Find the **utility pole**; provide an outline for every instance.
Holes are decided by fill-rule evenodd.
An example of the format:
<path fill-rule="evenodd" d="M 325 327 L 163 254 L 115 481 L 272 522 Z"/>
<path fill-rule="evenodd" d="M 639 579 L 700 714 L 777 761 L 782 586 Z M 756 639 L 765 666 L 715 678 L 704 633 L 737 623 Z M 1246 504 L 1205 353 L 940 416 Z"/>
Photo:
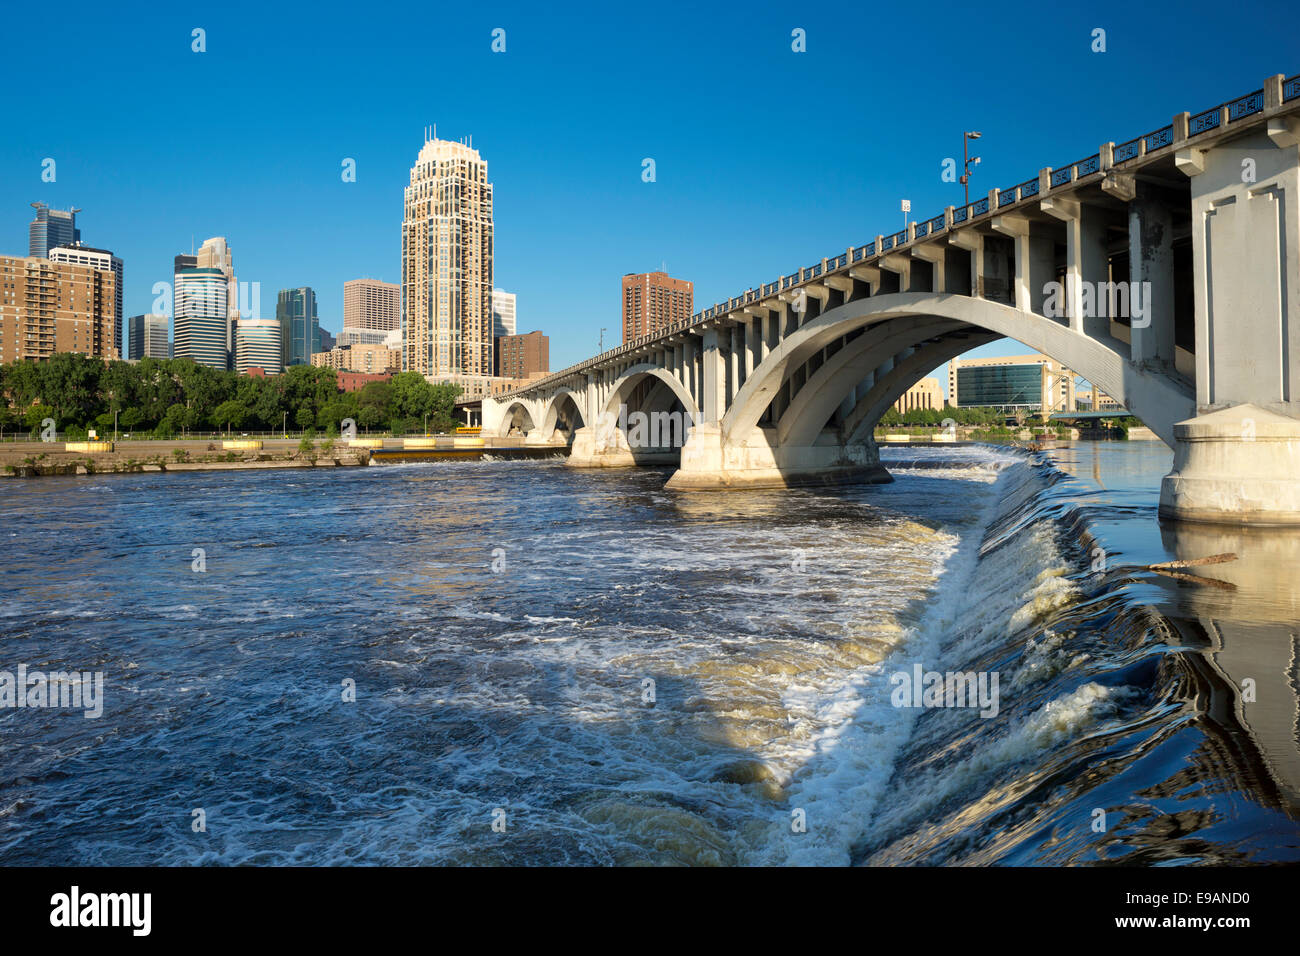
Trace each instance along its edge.
<path fill-rule="evenodd" d="M 598 355 L 604 351 L 603 346 L 603 336 L 607 329 L 603 327 L 600 331 L 600 334 L 598 346 Z"/>

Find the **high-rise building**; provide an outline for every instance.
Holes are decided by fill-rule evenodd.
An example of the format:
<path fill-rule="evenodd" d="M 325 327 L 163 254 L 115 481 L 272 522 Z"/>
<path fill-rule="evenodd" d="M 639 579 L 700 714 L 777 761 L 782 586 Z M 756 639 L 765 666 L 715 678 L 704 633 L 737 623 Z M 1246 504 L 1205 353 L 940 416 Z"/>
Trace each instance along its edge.
<path fill-rule="evenodd" d="M 348 329 L 358 329 L 388 331 L 401 328 L 401 285 L 371 279 L 357 279 L 344 282 L 344 309 L 343 328 Z"/>
<path fill-rule="evenodd" d="M 124 354 L 129 360 L 138 360 L 146 357 L 163 359 L 172 357 L 168 331 L 168 319 L 166 315 L 142 314 L 130 317 L 125 322 L 124 343 L 128 349 Z"/>
<path fill-rule="evenodd" d="M 247 375 L 250 368 L 261 368 L 266 375 L 279 375 L 282 371 L 282 343 L 281 324 L 278 319 L 240 318 L 236 322 L 236 348 L 235 371 Z"/>
<path fill-rule="evenodd" d="M 520 335 L 509 335 L 501 337 L 497 340 L 498 360 L 497 376 L 518 379 L 525 379 L 549 372 L 549 338 L 539 330 Z"/>
<path fill-rule="evenodd" d="M 174 352 L 176 358 L 189 358 L 199 364 L 226 370 L 229 364 L 228 338 L 229 334 L 228 302 L 229 282 L 221 268 L 194 267 L 181 270 L 174 275 L 174 313 L 175 335 Z"/>
<path fill-rule="evenodd" d="M 124 273 L 122 260 L 110 251 L 78 245 L 62 245 L 51 247 L 47 257 L 52 261 L 73 263 L 112 272 L 115 278 L 114 346 L 120 356 L 125 356 L 126 352 L 123 347 L 122 317 Z"/>
<path fill-rule="evenodd" d="M 33 202 L 32 207 L 36 209 L 36 216 L 29 226 L 29 255 L 47 259 L 49 250 L 57 246 L 70 246 L 80 242 L 80 231 L 76 226 L 76 213 L 82 210 L 76 208 L 66 211 L 50 209 L 44 202 Z"/>
<path fill-rule="evenodd" d="M 512 336 L 517 333 L 516 310 L 516 295 L 501 289 L 493 289 L 492 297 L 493 319 L 493 334 L 495 339 L 505 336 Z"/>
<path fill-rule="evenodd" d="M 403 369 L 431 376 L 464 375 L 490 377 L 493 369 L 492 306 L 493 268 L 493 194 L 486 163 L 470 145 L 433 138 L 425 142 L 410 173 L 410 184 L 405 188 L 402 234 L 402 326 L 404 345 Z"/>
<path fill-rule="evenodd" d="M 115 276 L 113 272 L 84 265 L 53 261 L 43 257 L 0 257 L 0 362 L 46 359 L 57 352 L 76 352 L 111 360 L 120 357 L 114 344 L 113 327 L 116 304 Z"/>
<path fill-rule="evenodd" d="M 646 335 L 653 334 L 678 321 L 691 319 L 693 305 L 693 283 L 672 278 L 662 271 L 638 274 L 625 274 L 622 282 L 623 343 Z"/>
<path fill-rule="evenodd" d="M 319 329 L 320 351 L 328 351 L 336 347 L 337 343 L 335 336 L 327 330 L 318 326 Z"/>
<path fill-rule="evenodd" d="M 313 352 L 320 350 L 320 342 L 316 296 L 310 287 L 279 290 L 276 317 L 281 326 L 282 346 L 282 363 L 285 368 L 296 365 L 310 365 Z"/>
<path fill-rule="evenodd" d="M 231 368 L 234 358 L 234 321 L 239 315 L 238 284 L 233 268 L 232 253 L 224 237 L 213 237 L 205 240 L 196 252 L 174 256 L 174 271 L 175 357 L 190 357 L 209 366 L 215 361 L 213 356 L 212 325 L 215 318 L 208 313 L 212 305 L 212 271 L 219 273 L 225 286 L 221 298 L 225 313 L 222 319 L 224 330 L 221 339 L 226 364 L 217 367 Z M 179 302 L 182 273 L 187 276 L 192 305 L 198 304 L 201 314 L 187 316 L 183 335 Z M 194 274 L 194 270 L 204 270 L 207 274 L 202 277 L 202 283 Z M 189 352 L 196 348 L 204 356 L 202 360 Z M 200 304 L 195 296 L 204 299 Z"/>
<path fill-rule="evenodd" d="M 218 268 L 226 278 L 227 286 L 226 296 L 227 312 L 226 346 L 228 357 L 228 365 L 233 362 L 234 352 L 234 322 L 240 315 L 240 304 L 238 294 L 238 284 L 233 268 L 233 259 L 232 254 L 225 237 L 214 237 L 205 240 L 195 254 L 196 268 Z"/>
<path fill-rule="evenodd" d="M 948 404 L 957 407 L 981 406 L 1042 411 L 1046 413 L 1075 410 L 1074 374 L 1059 363 L 1041 354 L 979 358 L 953 358 L 948 365 Z"/>

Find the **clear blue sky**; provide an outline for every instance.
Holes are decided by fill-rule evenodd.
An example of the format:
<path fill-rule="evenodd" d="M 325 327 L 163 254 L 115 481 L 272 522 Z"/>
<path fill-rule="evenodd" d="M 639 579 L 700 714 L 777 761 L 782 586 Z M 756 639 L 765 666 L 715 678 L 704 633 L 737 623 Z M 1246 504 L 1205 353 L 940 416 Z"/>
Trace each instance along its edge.
<path fill-rule="evenodd" d="M 308 284 L 317 290 L 323 327 L 342 327 L 342 282 L 356 276 L 398 280 L 403 189 L 428 124 L 444 138 L 474 137 L 495 187 L 496 284 L 518 294 L 520 332 L 540 328 L 550 335 L 553 370 L 594 353 L 602 326 L 607 346 L 620 337 L 619 280 L 623 273 L 661 268 L 695 283 L 697 309 L 902 226 L 899 199 L 910 198 L 917 219 L 960 200 L 960 186 L 941 182 L 941 161 L 960 154 L 962 129 L 983 131 L 972 195 L 1008 185 L 1167 123 L 1177 110 L 1198 111 L 1257 88 L 1267 74 L 1300 72 L 1300 4 L 1268 1 L 1241 7 L 1204 3 L 1037 3 L 745 3 L 703 12 L 693 4 L 330 4 L 228 3 L 124 14 L 129 5 L 20 3 L 8 6 L 0 59 L 9 113 L 0 165 L 0 253 L 25 255 L 31 201 L 79 207 L 83 242 L 113 250 L 126 261 L 126 315 L 150 311 L 153 282 L 170 280 L 173 255 L 214 234 L 228 238 L 240 280 L 261 282 L 261 313 L 273 315 L 277 289 Z M 194 27 L 206 29 L 207 53 L 190 51 Z M 356 159 L 357 182 L 341 182 L 343 158 Z M 1093 28 L 1106 29 L 1106 53 L 1091 52 Z M 641 182 L 642 159 L 655 159 L 657 182 Z M 491 32 L 506 30 L 506 53 L 491 53 Z M 806 30 L 807 53 L 790 50 L 794 28 Z M 40 181 L 45 157 L 57 162 L 57 182 Z M 1024 347 L 1002 342 L 982 351 L 1008 355 Z"/>

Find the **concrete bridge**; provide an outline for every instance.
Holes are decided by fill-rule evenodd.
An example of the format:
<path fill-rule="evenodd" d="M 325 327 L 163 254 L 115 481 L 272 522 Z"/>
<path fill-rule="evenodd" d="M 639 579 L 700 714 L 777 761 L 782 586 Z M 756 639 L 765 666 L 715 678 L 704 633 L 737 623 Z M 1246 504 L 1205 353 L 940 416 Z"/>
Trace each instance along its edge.
<path fill-rule="evenodd" d="M 605 467 L 668 461 L 678 466 L 667 486 L 680 489 L 787 486 L 811 482 L 890 481 L 878 458 L 872 432 L 879 419 L 910 386 L 947 360 L 1000 337 L 1013 338 L 1073 369 L 1141 418 L 1177 454 L 1161 491 L 1161 515 L 1178 519 L 1268 525 L 1300 522 L 1300 76 L 1275 75 L 1258 90 L 1120 143 L 1107 142 L 1078 161 L 1041 169 L 1037 175 L 759 286 L 653 335 L 632 341 L 512 392 L 482 400 L 485 434 L 524 433 L 530 443 L 570 442 L 573 467 Z M 673 430 L 685 418 L 684 445 Z"/>

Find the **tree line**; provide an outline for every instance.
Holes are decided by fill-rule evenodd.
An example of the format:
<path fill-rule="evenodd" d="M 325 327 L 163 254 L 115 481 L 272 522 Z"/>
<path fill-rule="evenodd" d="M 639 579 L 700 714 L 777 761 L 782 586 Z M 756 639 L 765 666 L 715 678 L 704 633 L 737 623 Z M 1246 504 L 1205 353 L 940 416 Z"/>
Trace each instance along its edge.
<path fill-rule="evenodd" d="M 103 360 L 74 353 L 59 353 L 42 362 L 17 362 L 0 367 L 0 432 L 38 434 L 43 419 L 53 418 L 59 431 L 75 437 L 94 427 L 102 435 L 113 428 L 116 413 L 117 429 L 137 437 L 171 439 L 190 432 L 211 430 L 278 431 L 282 429 L 337 434 L 344 419 L 353 419 L 361 431 L 387 431 L 397 434 L 424 431 L 449 431 L 460 423 L 453 408 L 460 386 L 430 384 L 417 372 L 396 373 L 389 381 L 371 382 L 354 392 L 340 392 L 334 369 L 293 365 L 282 376 L 254 377 L 198 365 L 190 359 L 143 359 L 135 363 Z"/>
<path fill-rule="evenodd" d="M 988 426 L 1004 424 L 1008 417 L 1018 417 L 992 407 L 954 407 L 946 404 L 942 409 L 924 408 L 915 408 L 901 414 L 895 407 L 889 408 L 881 417 L 880 424 L 886 426 L 904 425 L 939 426 L 946 420 L 950 419 L 959 425 Z"/>

